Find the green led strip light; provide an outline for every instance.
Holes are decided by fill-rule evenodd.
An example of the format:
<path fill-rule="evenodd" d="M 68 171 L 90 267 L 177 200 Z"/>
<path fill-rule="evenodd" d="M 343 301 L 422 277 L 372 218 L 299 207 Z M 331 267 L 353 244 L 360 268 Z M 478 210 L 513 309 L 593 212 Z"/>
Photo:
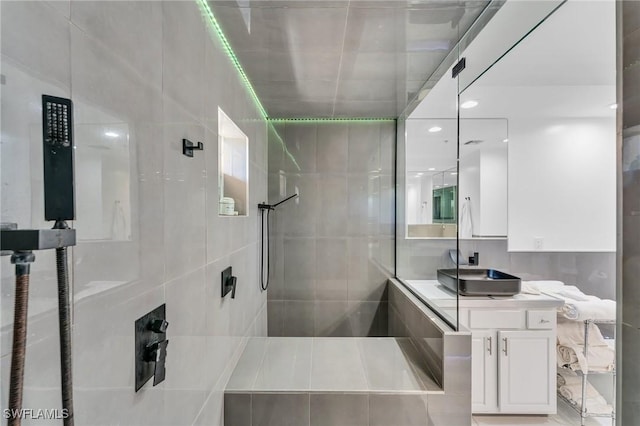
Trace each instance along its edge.
<path fill-rule="evenodd" d="M 284 151 L 291 160 L 297 169 L 301 170 L 294 156 L 288 150 L 281 137 L 268 119 L 267 113 L 264 107 L 260 101 L 249 79 L 240 63 L 224 33 L 210 7 L 206 0 L 195 0 L 200 7 L 201 11 L 206 18 L 212 31 L 218 38 L 225 52 L 236 69 L 254 101 L 259 112 L 273 131 Z"/>
<path fill-rule="evenodd" d="M 215 17 L 209 5 L 206 0 L 196 0 L 201 9 L 203 14 L 207 17 L 210 24 L 215 33 L 218 37 L 226 53 L 235 67 L 249 92 L 254 100 L 258 109 L 266 120 L 268 117 L 265 109 L 261 103 L 252 85 L 238 59 Z"/>
<path fill-rule="evenodd" d="M 267 118 L 268 121 L 277 123 L 296 122 L 394 122 L 396 118 Z"/>
<path fill-rule="evenodd" d="M 236 69 L 255 103 L 258 110 L 270 127 L 284 151 L 291 160 L 298 170 L 301 170 L 295 158 L 287 148 L 282 138 L 273 125 L 273 123 L 302 122 L 314 123 L 327 122 L 394 122 L 395 118 L 269 118 L 265 109 L 257 95 L 248 77 L 240 63 L 209 5 L 206 0 L 195 0 L 210 25 L 210 29 L 218 38 L 225 52 Z"/>

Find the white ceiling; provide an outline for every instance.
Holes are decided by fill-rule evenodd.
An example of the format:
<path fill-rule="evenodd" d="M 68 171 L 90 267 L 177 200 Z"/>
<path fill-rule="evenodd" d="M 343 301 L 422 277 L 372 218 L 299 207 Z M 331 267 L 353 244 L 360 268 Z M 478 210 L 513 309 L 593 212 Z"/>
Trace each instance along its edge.
<path fill-rule="evenodd" d="M 213 11 L 270 117 L 397 117 L 487 5 L 490 0 L 365 0 L 322 1 L 310 0 L 284 1 L 259 0 L 229 1 L 209 0 Z"/>
<path fill-rule="evenodd" d="M 457 119 L 413 119 L 407 121 L 406 130 L 407 134 L 406 151 L 411 154 L 406 157 L 406 169 L 408 173 L 423 172 L 435 172 L 428 169 L 439 171 L 455 168 L 457 156 Z M 507 149 L 507 144 L 503 141 L 508 138 L 508 125 L 506 119 L 462 119 L 460 127 L 460 157 L 465 156 L 481 149 Z M 439 127 L 443 130 L 437 132 L 429 132 L 429 128 Z M 470 141 L 482 141 L 479 143 L 466 143 Z"/>

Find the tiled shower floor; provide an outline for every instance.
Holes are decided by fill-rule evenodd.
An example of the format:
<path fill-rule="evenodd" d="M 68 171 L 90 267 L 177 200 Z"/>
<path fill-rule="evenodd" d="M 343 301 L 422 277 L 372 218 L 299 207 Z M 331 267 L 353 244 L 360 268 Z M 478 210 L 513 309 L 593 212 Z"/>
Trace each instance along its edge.
<path fill-rule="evenodd" d="M 247 391 L 301 391 L 376 392 L 389 391 L 405 393 L 422 393 L 442 390 L 433 380 L 423 364 L 413 344 L 406 338 L 304 338 L 271 337 L 267 338 L 251 338 L 226 388 L 226 392 Z"/>

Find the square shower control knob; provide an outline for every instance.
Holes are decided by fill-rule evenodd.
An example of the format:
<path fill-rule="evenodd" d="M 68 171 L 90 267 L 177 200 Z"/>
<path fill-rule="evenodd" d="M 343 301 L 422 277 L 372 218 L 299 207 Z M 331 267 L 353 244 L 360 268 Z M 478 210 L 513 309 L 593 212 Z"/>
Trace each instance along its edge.
<path fill-rule="evenodd" d="M 168 327 L 169 323 L 165 320 L 161 319 L 157 319 L 152 321 L 149 326 L 150 330 L 156 333 L 165 333 Z"/>

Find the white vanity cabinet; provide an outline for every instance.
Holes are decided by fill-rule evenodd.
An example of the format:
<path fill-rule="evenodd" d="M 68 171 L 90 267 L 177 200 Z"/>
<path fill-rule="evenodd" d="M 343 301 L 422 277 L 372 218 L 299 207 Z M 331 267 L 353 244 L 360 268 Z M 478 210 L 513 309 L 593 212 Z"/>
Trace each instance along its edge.
<path fill-rule="evenodd" d="M 511 297 L 487 297 L 461 296 L 456 299 L 455 294 L 446 290 L 435 280 L 406 280 L 408 287 L 428 304 L 437 308 L 455 320 L 457 305 L 460 329 L 470 329 L 472 336 L 472 412 L 491 414 L 556 414 L 557 403 L 556 386 L 556 334 L 557 310 L 565 301 L 546 295 L 517 294 Z"/>
<path fill-rule="evenodd" d="M 556 412 L 556 308 L 525 307 L 521 308 L 514 307 L 490 309 L 482 307 L 474 308 L 461 308 L 460 313 L 460 323 L 472 331 L 472 413 L 526 414 L 551 414 Z"/>

